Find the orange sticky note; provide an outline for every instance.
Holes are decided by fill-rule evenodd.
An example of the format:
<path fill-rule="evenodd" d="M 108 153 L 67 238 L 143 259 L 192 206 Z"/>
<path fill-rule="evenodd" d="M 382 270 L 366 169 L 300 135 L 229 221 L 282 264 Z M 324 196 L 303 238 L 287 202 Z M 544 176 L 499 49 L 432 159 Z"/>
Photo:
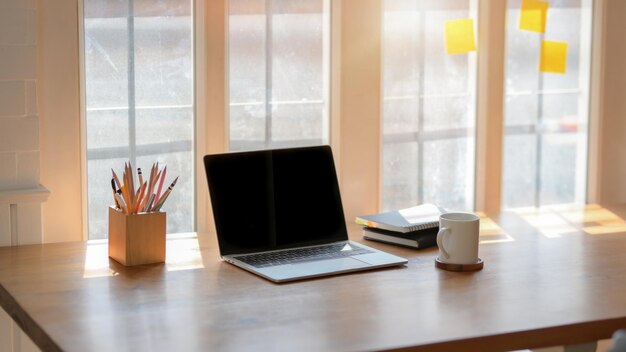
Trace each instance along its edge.
<path fill-rule="evenodd" d="M 568 44 L 569 43 L 565 42 L 549 41 L 545 40 L 541 43 L 540 66 L 539 68 L 541 72 L 557 73 L 564 74 L 566 73 L 567 52 Z"/>
<path fill-rule="evenodd" d="M 519 29 L 541 33 L 545 33 L 547 14 L 549 3 L 545 1 L 529 0 L 522 0 L 519 23 Z"/>
<path fill-rule="evenodd" d="M 454 54 L 465 53 L 476 50 L 473 21 L 472 19 L 461 19 L 457 20 L 445 21 L 445 30 L 446 52 L 449 54 Z"/>

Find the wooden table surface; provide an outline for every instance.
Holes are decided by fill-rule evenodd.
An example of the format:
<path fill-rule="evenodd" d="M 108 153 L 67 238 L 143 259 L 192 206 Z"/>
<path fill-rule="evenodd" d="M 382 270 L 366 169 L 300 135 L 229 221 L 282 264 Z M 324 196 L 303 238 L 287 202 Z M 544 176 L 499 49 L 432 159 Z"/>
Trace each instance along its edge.
<path fill-rule="evenodd" d="M 281 284 L 275 284 L 221 261 L 212 236 L 169 240 L 167 264 L 132 267 L 124 267 L 108 259 L 105 243 L 66 243 L 0 248 L 0 304 L 42 349 L 76 351 L 200 350 L 205 351 L 343 351 L 396 349 L 433 350 L 503 350 L 577 343 L 607 338 L 617 329 L 626 326 L 626 222 L 621 218 L 626 212 L 624 207 L 604 208 L 592 205 L 584 208 L 557 208 L 508 212 L 481 219 L 480 255 L 485 261 L 484 270 L 473 273 L 453 273 L 434 268 L 436 249 L 415 250 L 370 242 L 366 244 L 409 258 L 408 266 Z M 359 241 L 360 233 L 355 227 L 352 236 Z"/>

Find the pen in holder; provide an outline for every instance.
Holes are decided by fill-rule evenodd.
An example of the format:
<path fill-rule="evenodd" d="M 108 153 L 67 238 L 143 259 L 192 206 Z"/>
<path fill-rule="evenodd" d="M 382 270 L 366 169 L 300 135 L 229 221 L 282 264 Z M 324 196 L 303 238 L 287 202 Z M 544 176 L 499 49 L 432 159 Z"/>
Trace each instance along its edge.
<path fill-rule="evenodd" d="M 108 245 L 109 257 L 126 266 L 157 263 L 165 262 L 166 246 L 166 212 L 159 212 L 141 213 L 131 214 L 126 214 L 120 210 L 110 207 L 109 210 L 109 236 Z"/>
<path fill-rule="evenodd" d="M 166 213 L 160 210 L 172 191 L 179 177 L 176 177 L 169 187 L 162 193 L 167 169 L 166 165 L 161 171 L 157 163 L 153 164 L 145 180 L 140 167 L 137 171 L 138 189 L 135 185 L 135 176 L 131 163 L 125 163 L 121 181 L 113 169 L 112 173 L 111 185 L 115 206 L 109 207 L 109 257 L 127 266 L 165 262 Z"/>

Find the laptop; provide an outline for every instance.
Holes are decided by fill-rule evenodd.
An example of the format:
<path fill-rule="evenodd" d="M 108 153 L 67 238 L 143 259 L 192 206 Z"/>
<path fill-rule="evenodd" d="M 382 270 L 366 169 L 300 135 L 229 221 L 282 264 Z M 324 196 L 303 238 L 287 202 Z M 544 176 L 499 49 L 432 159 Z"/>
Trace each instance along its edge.
<path fill-rule="evenodd" d="M 204 161 L 220 253 L 223 260 L 274 282 L 282 282 L 369 269 L 406 264 L 407 260 L 355 242 L 349 241 L 332 153 L 329 146 L 308 147 L 206 155 Z"/>

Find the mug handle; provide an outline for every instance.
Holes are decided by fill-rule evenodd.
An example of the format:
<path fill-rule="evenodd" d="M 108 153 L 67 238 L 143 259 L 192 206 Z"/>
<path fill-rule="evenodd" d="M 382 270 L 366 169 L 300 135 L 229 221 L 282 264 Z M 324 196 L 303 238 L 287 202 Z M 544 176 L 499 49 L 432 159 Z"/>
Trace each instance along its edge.
<path fill-rule="evenodd" d="M 448 228 L 440 228 L 436 238 L 437 245 L 442 252 L 445 258 L 445 259 L 449 259 L 450 256 L 447 250 L 445 249 L 443 244 L 445 235 L 450 233 L 450 229 Z"/>

